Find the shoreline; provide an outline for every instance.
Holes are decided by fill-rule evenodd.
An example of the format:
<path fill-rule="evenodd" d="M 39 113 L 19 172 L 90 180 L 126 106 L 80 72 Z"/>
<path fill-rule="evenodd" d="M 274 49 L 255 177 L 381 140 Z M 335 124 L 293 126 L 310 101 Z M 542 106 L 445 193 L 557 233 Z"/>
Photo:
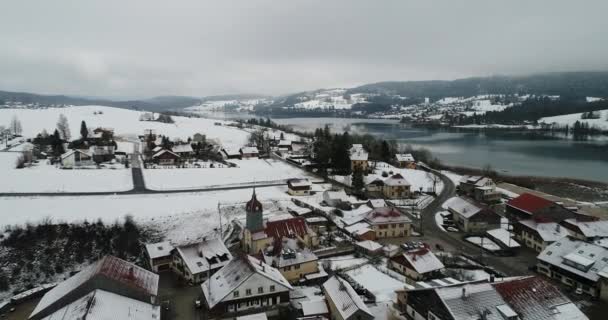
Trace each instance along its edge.
<path fill-rule="evenodd" d="M 589 202 L 597 202 L 608 201 L 608 183 L 596 181 L 563 177 L 552 177 L 502 174 L 493 171 L 489 174 L 483 169 L 442 164 L 439 169 L 450 171 L 462 175 L 488 175 L 498 183 L 503 182 L 512 184 L 526 188 L 539 191 L 561 197 L 567 198 L 571 198 L 578 201 Z"/>

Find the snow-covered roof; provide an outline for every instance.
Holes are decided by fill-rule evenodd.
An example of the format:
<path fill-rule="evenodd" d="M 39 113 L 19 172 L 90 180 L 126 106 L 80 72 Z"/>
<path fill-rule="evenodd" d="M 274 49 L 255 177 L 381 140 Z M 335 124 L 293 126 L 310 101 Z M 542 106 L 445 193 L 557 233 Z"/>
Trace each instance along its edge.
<path fill-rule="evenodd" d="M 500 241 L 502 244 L 508 247 L 512 248 L 516 248 L 521 247 L 519 243 L 513 239 L 513 234 L 507 230 L 502 228 L 498 228 L 496 229 L 488 230 L 487 233 L 496 240 Z"/>
<path fill-rule="evenodd" d="M 152 259 L 169 256 L 174 248 L 171 244 L 170 242 L 166 241 L 163 242 L 155 243 L 145 245 L 148 256 Z"/>
<path fill-rule="evenodd" d="M 175 153 L 186 153 L 193 152 L 193 150 L 191 146 L 191 144 L 180 144 L 172 147 L 172 151 Z"/>
<path fill-rule="evenodd" d="M 370 224 L 366 222 L 360 222 L 354 224 L 350 226 L 345 227 L 345 230 L 351 234 L 351 235 L 356 236 L 362 235 L 368 232 L 372 231 Z"/>
<path fill-rule="evenodd" d="M 291 146 L 292 142 L 289 140 L 280 140 L 278 144 L 280 146 Z"/>
<path fill-rule="evenodd" d="M 370 199 L 369 201 L 368 199 L 368 204 L 371 208 L 375 208 L 386 207 L 387 205 L 386 201 L 383 199 Z"/>
<path fill-rule="evenodd" d="M 608 249 L 594 244 L 588 243 L 578 240 L 565 237 L 549 245 L 538 255 L 537 259 L 544 262 L 555 266 L 575 274 L 592 281 L 598 281 L 601 273 L 604 269 L 608 267 Z"/>
<path fill-rule="evenodd" d="M 313 184 L 307 179 L 289 179 L 288 182 L 289 185 L 293 187 L 309 187 Z"/>
<path fill-rule="evenodd" d="M 323 192 L 323 199 L 326 200 L 339 200 L 343 202 L 348 202 L 349 200 L 348 196 L 347 195 L 343 189 L 336 191 L 327 190 Z"/>
<path fill-rule="evenodd" d="M 31 317 L 60 302 L 61 299 L 88 281 L 96 277 L 102 277 L 101 280 L 96 282 L 97 285 L 113 285 L 108 282 L 112 281 L 115 284 L 139 291 L 143 294 L 151 296 L 156 296 L 158 291 L 158 286 L 159 276 L 156 274 L 121 259 L 111 256 L 106 256 L 93 264 L 85 268 L 75 275 L 62 282 L 44 295 L 30 316 Z"/>
<path fill-rule="evenodd" d="M 287 205 L 287 210 L 292 213 L 299 216 L 299 215 L 303 215 L 312 212 L 312 210 L 308 208 L 304 208 L 299 206 L 291 203 Z"/>
<path fill-rule="evenodd" d="M 212 308 L 224 299 L 228 295 L 254 274 L 258 274 L 263 276 L 269 280 L 291 291 L 292 287 L 278 270 L 263 262 L 251 256 L 246 256 L 234 259 L 201 285 L 202 290 L 209 307 Z"/>
<path fill-rule="evenodd" d="M 306 301 L 305 301 L 301 303 L 302 310 L 303 314 L 303 316 L 308 316 L 328 314 L 329 312 L 325 299 L 320 300 Z"/>
<path fill-rule="evenodd" d="M 436 257 L 432 251 L 427 248 L 422 248 L 418 249 L 407 251 L 402 254 L 392 258 L 392 260 L 407 267 L 412 269 L 418 273 L 421 274 L 440 270 L 444 268 L 443 263 Z"/>
<path fill-rule="evenodd" d="M 579 221 L 575 219 L 566 219 L 565 223 L 572 225 L 576 227 L 580 230 L 580 233 L 587 238 L 592 238 L 599 237 L 601 238 L 608 237 L 608 220 L 590 221 Z"/>
<path fill-rule="evenodd" d="M 264 258 L 265 262 L 273 266 L 280 268 L 293 265 L 305 263 L 318 260 L 317 256 L 307 248 L 301 249 L 297 239 L 289 238 L 283 238 L 279 245 L 274 252 L 264 252 Z"/>
<path fill-rule="evenodd" d="M 97 289 L 58 310 L 42 319 L 45 320 L 79 320 L 83 319 L 100 320 L 112 320 L 116 319 L 135 320 L 149 320 L 160 319 L 160 307 L 144 302 L 126 297 L 106 291 Z"/>
<path fill-rule="evenodd" d="M 192 274 L 196 274 L 219 268 L 224 266 L 232 260 L 232 256 L 230 252 L 226 247 L 221 239 L 211 239 L 202 242 L 176 247 L 177 251 Z"/>
<path fill-rule="evenodd" d="M 326 298 L 330 299 L 336 307 L 337 311 L 339 312 L 342 319 L 347 319 L 358 311 L 361 311 L 368 314 L 373 317 L 370 311 L 355 291 L 348 282 L 336 276 L 335 275 L 323 284 L 323 288 L 326 294 Z"/>
<path fill-rule="evenodd" d="M 415 160 L 412 154 L 408 153 L 409 154 L 396 154 L 395 156 L 398 162 L 415 162 Z"/>
<path fill-rule="evenodd" d="M 173 155 L 178 158 L 180 157 L 180 156 L 169 150 L 163 149 L 155 153 L 152 157 L 154 158 L 158 157 L 163 154 L 166 153 L 172 154 Z"/>
<path fill-rule="evenodd" d="M 244 154 L 258 154 L 259 152 L 257 147 L 242 147 L 240 150 L 241 153 Z"/>
<path fill-rule="evenodd" d="M 353 161 L 367 161 L 368 159 L 369 154 L 362 149 L 358 150 L 356 150 L 356 151 L 350 154 L 350 160 Z"/>
<path fill-rule="evenodd" d="M 153 148 L 152 151 L 153 152 L 155 153 L 163 149 L 161 146 L 157 146 Z"/>
<path fill-rule="evenodd" d="M 384 184 L 388 186 L 411 186 L 411 185 L 401 174 L 397 173 L 388 178 L 384 180 Z"/>
<path fill-rule="evenodd" d="M 457 197 L 450 199 L 447 205 L 449 210 L 450 209 L 457 213 L 465 218 L 469 218 L 473 216 L 482 210 L 482 208 L 471 202 L 461 197 Z"/>
<path fill-rule="evenodd" d="M 71 150 L 70 150 L 61 155 L 61 157 L 60 157 L 62 160 L 72 155 L 77 152 L 85 155 L 89 157 L 91 157 L 91 155 L 88 151 L 84 151 L 79 149 L 73 149 Z"/>
<path fill-rule="evenodd" d="M 517 223 L 525 226 L 530 229 L 535 230 L 539 235 L 543 241 L 548 242 L 552 242 L 560 239 L 571 234 L 567 229 L 561 226 L 555 222 L 537 222 L 534 220 L 522 220 Z"/>
<path fill-rule="evenodd" d="M 222 149 L 225 154 L 229 156 L 236 156 L 240 155 L 240 150 L 237 148 L 232 147 L 228 146 L 224 146 Z"/>
<path fill-rule="evenodd" d="M 374 241 L 368 240 L 364 240 L 366 241 L 362 241 L 355 243 L 355 245 L 364 249 L 371 252 L 375 252 L 376 251 L 382 249 L 382 245 Z"/>
<path fill-rule="evenodd" d="M 409 218 L 394 207 L 383 207 L 379 208 L 376 208 L 369 212 L 365 217 L 366 221 L 373 225 L 381 224 L 394 223 L 412 223 L 411 219 Z"/>

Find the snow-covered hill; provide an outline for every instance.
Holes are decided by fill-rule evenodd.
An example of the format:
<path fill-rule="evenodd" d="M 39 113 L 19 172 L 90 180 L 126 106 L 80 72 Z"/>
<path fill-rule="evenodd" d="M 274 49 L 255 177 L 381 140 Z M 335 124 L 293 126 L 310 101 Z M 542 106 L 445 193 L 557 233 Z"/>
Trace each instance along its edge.
<path fill-rule="evenodd" d="M 367 95 L 359 93 L 350 95 L 346 94 L 347 89 L 329 89 L 325 90 L 320 90 L 299 95 L 297 98 L 298 102 L 294 104 L 294 108 L 303 109 L 351 109 L 353 104 L 366 102 Z"/>
<path fill-rule="evenodd" d="M 33 138 L 44 129 L 50 134 L 55 130 L 57 121 L 60 114 L 64 114 L 68 119 L 73 139 L 79 136 L 81 121 L 85 121 L 88 128 L 105 127 L 113 128 L 117 136 L 135 136 L 143 134 L 145 129 L 153 129 L 159 134 L 174 138 L 186 139 L 196 133 L 204 133 L 208 138 L 219 139 L 223 144 L 239 147 L 247 143 L 249 133 L 233 127 L 214 125 L 218 122 L 225 123 L 221 121 L 201 118 L 173 117 L 175 123 L 171 124 L 139 120 L 142 112 L 132 110 L 101 106 L 81 106 L 77 107 L 38 109 L 0 109 L 0 125 L 8 126 L 13 116 L 17 117 L 21 122 L 23 129 L 23 136 L 27 138 Z"/>
<path fill-rule="evenodd" d="M 253 111 L 256 106 L 264 106 L 273 103 L 271 99 L 262 98 L 258 99 L 225 100 L 203 101 L 200 105 L 189 107 L 184 109 L 185 111 L 194 112 L 227 111 Z"/>
<path fill-rule="evenodd" d="M 582 113 L 577 113 L 548 117 L 541 118 L 538 122 L 540 123 L 553 124 L 564 127 L 567 125 L 572 127 L 576 121 L 583 123 L 588 123 L 590 128 L 596 128 L 604 131 L 608 131 L 608 109 L 604 110 L 597 111 L 594 113 L 599 114 L 599 118 L 595 119 L 582 119 Z"/>

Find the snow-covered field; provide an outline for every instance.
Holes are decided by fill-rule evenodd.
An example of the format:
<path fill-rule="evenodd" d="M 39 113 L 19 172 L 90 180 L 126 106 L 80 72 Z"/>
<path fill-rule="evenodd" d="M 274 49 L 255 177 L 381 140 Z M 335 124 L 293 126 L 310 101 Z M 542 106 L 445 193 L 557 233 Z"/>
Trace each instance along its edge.
<path fill-rule="evenodd" d="M 8 125 L 13 116 L 17 116 L 23 126 L 23 137 L 34 137 L 45 128 L 49 134 L 55 130 L 57 121 L 60 114 L 64 114 L 68 119 L 71 133 L 74 138 L 79 136 L 81 121 L 87 122 L 87 127 L 92 129 L 98 127 L 109 127 L 114 129 L 117 136 L 135 136 L 143 134 L 145 129 L 153 129 L 159 134 L 174 138 L 179 138 L 183 140 L 197 133 L 203 133 L 208 138 L 219 139 L 223 144 L 240 147 L 246 144 L 249 134 L 248 132 L 232 127 L 213 125 L 217 122 L 226 123 L 222 121 L 202 118 L 173 117 L 175 123 L 170 124 L 148 121 L 138 121 L 142 112 L 131 110 L 101 106 L 79 106 L 75 107 L 40 109 L 36 110 L 26 109 L 0 109 L 0 123 Z"/>
<path fill-rule="evenodd" d="M 270 104 L 273 100 L 263 99 L 254 99 L 224 100 L 206 101 L 196 106 L 185 108 L 185 111 L 197 112 L 204 111 L 223 111 L 227 109 L 232 109 L 236 111 L 249 111 L 253 110 L 255 106 L 259 105 L 263 105 Z"/>
<path fill-rule="evenodd" d="M 591 128 L 596 128 L 602 130 L 608 130 L 608 110 L 595 111 L 601 115 L 598 119 L 581 119 L 582 113 L 577 113 L 548 117 L 541 118 L 538 122 L 540 123 L 553 124 L 564 127 L 567 125 L 572 127 L 576 121 L 583 123 L 588 123 Z"/>
<path fill-rule="evenodd" d="M 230 168 L 225 167 L 221 168 L 198 168 L 176 169 L 147 169 L 143 170 L 147 188 L 155 190 L 190 189 L 202 188 L 211 186 L 226 185 L 271 181 L 284 180 L 292 178 L 301 178 L 308 177 L 308 174 L 304 171 L 278 160 L 268 159 L 249 159 L 247 160 L 229 160 L 239 166 Z"/>
<path fill-rule="evenodd" d="M 27 222 L 36 223 L 48 217 L 55 221 L 77 222 L 85 220 L 92 221 L 99 219 L 110 223 L 122 219 L 126 215 L 132 215 L 138 222 L 147 223 L 161 222 L 165 227 L 171 221 L 180 226 L 180 232 L 191 234 L 201 234 L 211 230 L 219 225 L 217 214 L 218 202 L 223 206 L 234 204 L 243 204 L 251 198 L 252 189 L 239 189 L 234 190 L 211 192 L 138 195 L 102 196 L 30 197 L 0 197 L 0 225 L 23 224 Z M 286 187 L 255 188 L 259 199 L 264 204 L 269 201 L 282 201 L 291 199 L 286 193 Z"/>
<path fill-rule="evenodd" d="M 31 167 L 27 167 L 22 169 L 16 169 L 15 164 L 17 157 L 21 154 L 13 152 L 0 152 L 0 192 L 112 192 L 127 191 L 133 188 L 132 182 L 131 169 L 86 169 L 64 170 L 48 164 L 43 160 Z"/>
<path fill-rule="evenodd" d="M 402 282 L 393 278 L 377 269 L 371 265 L 364 265 L 362 267 L 352 270 L 346 272 L 353 280 L 374 294 L 377 302 L 388 301 L 396 301 L 396 295 L 395 290 L 404 288 L 405 284 Z"/>

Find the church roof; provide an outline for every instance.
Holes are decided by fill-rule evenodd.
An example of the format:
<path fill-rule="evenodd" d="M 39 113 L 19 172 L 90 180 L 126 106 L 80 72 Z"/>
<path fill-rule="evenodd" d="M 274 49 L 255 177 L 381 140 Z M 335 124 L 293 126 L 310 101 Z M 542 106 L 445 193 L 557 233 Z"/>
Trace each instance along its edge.
<path fill-rule="evenodd" d="M 246 204 L 246 212 L 262 212 L 263 210 L 263 208 L 261 202 L 258 200 L 254 188 L 253 192 L 252 197 Z"/>

